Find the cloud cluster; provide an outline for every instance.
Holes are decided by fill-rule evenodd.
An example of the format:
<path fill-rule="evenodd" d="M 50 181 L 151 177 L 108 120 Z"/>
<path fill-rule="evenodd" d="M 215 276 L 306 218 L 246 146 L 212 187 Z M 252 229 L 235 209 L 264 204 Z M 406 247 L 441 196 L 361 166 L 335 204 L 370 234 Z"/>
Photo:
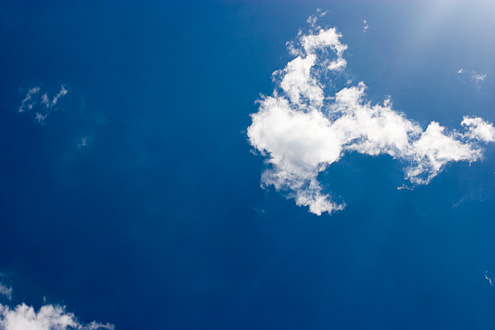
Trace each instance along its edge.
<path fill-rule="evenodd" d="M 464 131 L 448 130 L 436 122 L 431 122 L 425 130 L 418 124 L 393 109 L 391 100 L 386 98 L 382 104 L 373 104 L 366 99 L 366 85 L 362 82 L 336 90 L 336 80 L 344 74 L 347 63 L 343 56 L 347 46 L 340 41 L 342 36 L 335 28 L 321 29 L 312 23 L 312 29 L 307 34 L 299 33 L 297 41 L 289 44 L 289 50 L 295 57 L 281 70 L 274 72 L 274 78 L 277 86 L 271 96 L 266 96 L 259 100 L 259 111 L 251 115 L 252 123 L 247 132 L 250 144 L 267 158 L 268 165 L 262 176 L 262 186 L 272 185 L 278 190 L 289 191 L 289 197 L 294 198 L 298 206 L 308 206 L 311 212 L 318 215 L 344 209 L 344 205 L 334 202 L 329 194 L 324 194 L 317 175 L 351 151 L 374 156 L 385 154 L 403 162 L 405 177 L 412 185 L 425 184 L 441 172 L 447 163 L 455 161 L 476 161 L 482 157 L 482 144 L 495 141 L 495 128 L 480 118 L 464 117 L 462 124 Z"/>
<path fill-rule="evenodd" d="M 113 330 L 114 326 L 110 324 L 101 324 L 94 321 L 88 324 L 81 324 L 77 319 L 74 314 L 66 311 L 65 308 L 66 307 L 48 304 L 43 306 L 36 312 L 34 308 L 23 303 L 14 307 L 10 307 L 0 303 L 0 330 L 103 330 L 101 329 Z M 11 300 L 12 288 L 8 288 L 0 283 L 0 294 Z"/>
<path fill-rule="evenodd" d="M 55 95 L 51 100 L 46 92 L 40 95 L 41 89 L 40 87 L 35 87 L 30 89 L 27 93 L 25 97 L 22 101 L 20 106 L 18 110 L 19 113 L 27 112 L 35 110 L 35 114 L 34 118 L 39 124 L 43 125 L 45 124 L 45 120 L 52 112 L 56 110 L 55 106 L 60 99 L 68 93 L 67 89 L 61 84 L 61 88 L 57 95 Z"/>

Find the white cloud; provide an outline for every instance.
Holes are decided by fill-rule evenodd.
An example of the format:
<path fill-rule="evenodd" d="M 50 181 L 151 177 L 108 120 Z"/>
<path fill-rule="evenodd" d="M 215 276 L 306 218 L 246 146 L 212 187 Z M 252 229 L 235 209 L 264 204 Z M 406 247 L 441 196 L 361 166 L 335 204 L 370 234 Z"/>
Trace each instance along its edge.
<path fill-rule="evenodd" d="M 493 124 L 485 122 L 481 118 L 473 117 L 466 117 L 466 115 L 460 125 L 467 127 L 468 131 L 465 133 L 468 138 L 474 140 L 478 140 L 484 142 L 495 142 L 495 130 Z"/>
<path fill-rule="evenodd" d="M 472 83 L 478 88 L 480 87 L 482 82 L 486 79 L 487 75 L 488 74 L 481 74 L 474 70 L 469 71 L 465 69 L 462 68 L 457 71 L 458 76 L 459 75 L 461 83 L 465 83 L 470 81 Z"/>
<path fill-rule="evenodd" d="M 363 20 L 363 32 L 366 33 L 369 28 L 369 25 L 367 24 L 367 20 Z"/>
<path fill-rule="evenodd" d="M 312 27 L 316 26 L 316 24 L 319 19 L 319 18 L 324 17 L 327 13 L 327 11 L 323 11 L 321 10 L 323 9 L 319 8 L 317 10 L 318 15 L 313 15 L 309 17 L 308 16 L 307 23 Z"/>
<path fill-rule="evenodd" d="M 87 145 L 87 140 L 88 138 L 87 137 L 83 137 L 82 136 L 81 141 L 78 145 L 78 147 L 86 147 Z"/>
<path fill-rule="evenodd" d="M 31 110 L 33 107 L 36 101 L 32 100 L 35 94 L 36 95 L 40 90 L 40 88 L 39 87 L 35 87 L 31 89 L 30 89 L 23 100 L 22 101 L 21 105 L 18 110 L 18 112 L 23 112 L 27 110 Z"/>
<path fill-rule="evenodd" d="M 27 305 L 23 303 L 13 308 L 0 304 L 0 329 L 5 330 L 67 330 L 71 329 L 86 330 L 93 330 L 102 329 L 113 330 L 114 326 L 110 324 L 101 324 L 94 322 L 85 325 L 78 322 L 74 314 L 65 311 L 65 307 L 53 305 L 43 305 L 37 313 L 33 307 Z"/>
<path fill-rule="evenodd" d="M 318 27 L 306 34 L 299 33 L 297 41 L 289 44 L 290 51 L 296 57 L 281 70 L 275 72 L 277 87 L 271 96 L 263 97 L 259 102 L 259 111 L 251 115 L 252 123 L 247 132 L 250 143 L 267 159 L 268 167 L 262 175 L 262 186 L 273 185 L 276 189 L 289 191 L 289 197 L 294 198 L 298 206 L 308 206 L 311 212 L 318 215 L 344 209 L 345 205 L 336 203 L 329 195 L 324 193 L 317 178 L 320 173 L 349 152 L 357 152 L 373 156 L 387 154 L 405 163 L 405 178 L 413 185 L 429 183 L 431 179 L 441 172 L 447 163 L 455 161 L 476 161 L 482 157 L 482 143 L 495 142 L 495 128 L 480 118 L 464 118 L 462 125 L 465 129 L 464 133 L 446 129 L 436 122 L 431 122 L 425 130 L 418 124 L 393 109 L 390 96 L 384 100 L 383 105 L 373 104 L 366 99 L 366 86 L 363 81 L 355 86 L 346 87 L 329 95 L 328 91 L 336 86 L 331 76 L 337 77 L 345 68 L 347 63 L 342 55 L 348 46 L 340 42 L 341 35 L 335 28 L 323 29 Z"/>
<path fill-rule="evenodd" d="M 44 115 L 38 112 L 37 111 L 35 115 L 35 119 L 39 124 L 44 125 L 46 124 L 44 122 L 45 120 L 48 116 L 48 114 L 44 114 Z"/>
<path fill-rule="evenodd" d="M 488 281 L 490 286 L 491 286 L 495 285 L 493 283 L 494 279 L 490 277 L 488 271 L 486 271 L 484 276 L 487 281 Z"/>
<path fill-rule="evenodd" d="M 480 74 L 473 70 L 472 72 L 471 79 L 475 84 L 475 85 L 479 86 L 480 83 L 484 81 L 487 75 L 488 74 Z"/>
<path fill-rule="evenodd" d="M 40 97 L 38 94 L 42 89 L 39 87 L 35 87 L 29 90 L 22 102 L 17 112 L 26 112 L 36 110 L 34 118 L 39 124 L 44 125 L 46 119 L 52 112 L 56 110 L 55 106 L 60 99 L 68 93 L 67 89 L 61 84 L 61 88 L 57 95 L 50 99 L 47 93 L 43 93 Z"/>
<path fill-rule="evenodd" d="M 24 303 L 14 306 L 14 307 L 0 303 L 0 330 L 90 330 L 100 330 L 102 329 L 113 330 L 114 326 L 110 324 L 102 324 L 94 321 L 88 324 L 83 324 L 79 322 L 73 313 L 67 312 L 65 306 L 61 306 L 49 304 L 45 304 L 36 312 L 34 308 Z M 6 286 L 0 282 L 0 294 L 5 295 L 10 301 L 12 298 L 12 288 Z"/>
<path fill-rule="evenodd" d="M 472 72 L 471 79 L 474 81 L 484 81 L 487 75 L 488 74 L 480 74 L 473 70 Z"/>
<path fill-rule="evenodd" d="M 12 298 L 12 288 L 5 286 L 4 284 L 0 283 L 0 295 L 6 296 L 5 297 L 9 300 L 13 299 Z"/>
<path fill-rule="evenodd" d="M 50 108 L 56 105 L 59 99 L 67 94 L 68 92 L 63 85 L 61 85 L 61 89 L 58 94 L 54 97 L 53 98 L 50 103 L 46 104 L 48 105 L 46 106 Z"/>

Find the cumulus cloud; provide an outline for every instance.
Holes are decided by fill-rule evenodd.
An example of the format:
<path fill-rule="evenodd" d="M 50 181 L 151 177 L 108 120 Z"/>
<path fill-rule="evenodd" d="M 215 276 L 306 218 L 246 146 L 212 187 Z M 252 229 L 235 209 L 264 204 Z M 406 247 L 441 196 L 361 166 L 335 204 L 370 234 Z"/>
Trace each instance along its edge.
<path fill-rule="evenodd" d="M 49 305 L 44 305 L 36 312 L 33 307 L 27 305 L 23 303 L 13 308 L 0 304 L 0 329 L 5 330 L 70 330 L 74 329 L 83 330 L 95 330 L 102 329 L 113 330 L 114 326 L 110 324 L 101 324 L 94 322 L 87 324 L 80 324 L 74 314 L 67 312 L 63 306 Z"/>
<path fill-rule="evenodd" d="M 481 118 L 475 117 L 464 117 L 461 125 L 467 128 L 467 132 L 465 134 L 468 139 L 481 141 L 484 142 L 495 142 L 495 132 L 493 124 L 485 122 Z"/>
<path fill-rule="evenodd" d="M 34 112 L 34 120 L 43 126 L 47 117 L 57 109 L 55 107 L 59 100 L 68 93 L 67 89 L 62 85 L 60 91 L 51 99 L 46 92 L 39 96 L 41 89 L 40 87 L 35 87 L 29 90 L 26 95 L 22 101 L 20 106 L 17 112 L 27 112 L 31 111 Z"/>
<path fill-rule="evenodd" d="M 343 76 L 347 63 L 343 56 L 347 46 L 340 41 L 342 35 L 334 28 L 323 29 L 315 26 L 311 19 L 312 28 L 307 34 L 299 33 L 296 41 L 288 44 L 289 50 L 296 57 L 283 68 L 274 73 L 276 88 L 271 96 L 264 96 L 259 102 L 259 111 L 251 115 L 252 123 L 247 131 L 249 141 L 266 159 L 268 165 L 262 176 L 262 187 L 273 186 L 278 190 L 289 191 L 288 197 L 295 199 L 297 205 L 309 207 L 310 212 L 319 215 L 343 209 L 345 205 L 336 203 L 329 194 L 324 193 L 317 177 L 322 172 L 349 152 L 357 152 L 373 156 L 385 154 L 403 162 L 405 178 L 413 185 L 426 184 L 443 170 L 447 163 L 457 161 L 473 162 L 481 158 L 483 153 L 482 144 L 495 141 L 495 130 L 493 125 L 478 117 L 465 117 L 461 124 L 464 128 L 463 132 L 447 129 L 436 122 L 431 122 L 425 130 L 418 124 L 392 108 L 392 103 L 389 97 L 381 104 L 372 104 L 366 97 L 366 86 L 364 82 L 353 85 L 347 80 L 347 86 L 339 90 L 335 88 L 337 79 Z"/>
<path fill-rule="evenodd" d="M 66 311 L 65 306 L 61 306 L 49 304 L 44 304 L 37 312 L 32 306 L 22 303 L 13 307 L 0 303 L 0 330 L 101 330 L 105 329 L 110 330 L 114 330 L 114 326 L 110 324 L 102 324 L 94 321 L 88 324 L 83 324 L 79 322 L 74 314 Z M 12 288 L 6 286 L 0 282 L 0 294 L 6 297 L 10 300 L 12 299 Z"/>

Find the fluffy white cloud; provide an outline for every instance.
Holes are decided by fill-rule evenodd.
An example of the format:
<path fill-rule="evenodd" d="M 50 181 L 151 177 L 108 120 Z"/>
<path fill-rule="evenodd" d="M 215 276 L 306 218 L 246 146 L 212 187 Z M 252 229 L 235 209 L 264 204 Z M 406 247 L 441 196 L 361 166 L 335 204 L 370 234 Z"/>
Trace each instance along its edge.
<path fill-rule="evenodd" d="M 19 108 L 17 112 L 26 112 L 36 110 L 35 113 L 34 118 L 39 124 L 43 125 L 45 124 L 45 120 L 52 112 L 56 110 L 55 106 L 60 99 L 68 93 L 67 89 L 62 85 L 60 91 L 51 100 L 46 92 L 40 96 L 37 95 L 41 91 L 40 87 L 34 87 L 28 91 Z"/>
<path fill-rule="evenodd" d="M 329 194 L 323 194 L 317 175 L 350 151 L 370 155 L 387 154 L 405 163 L 405 178 L 413 184 L 426 184 L 441 171 L 447 163 L 455 161 L 476 161 L 483 155 L 481 144 L 495 141 L 495 128 L 480 118 L 465 118 L 462 122 L 466 132 L 449 131 L 436 122 L 431 122 L 425 130 L 419 125 L 393 109 L 390 99 L 386 99 L 382 104 L 372 104 L 366 98 L 366 86 L 363 81 L 355 86 L 346 87 L 327 96 L 328 90 L 336 84 L 328 77 L 336 76 L 345 69 L 347 63 L 342 55 L 348 46 L 340 42 L 341 35 L 335 28 L 323 29 L 314 26 L 315 20 L 311 19 L 312 30 L 307 34 L 299 33 L 297 41 L 289 44 L 289 49 L 295 57 L 285 68 L 274 73 L 278 85 L 272 95 L 259 100 L 259 111 L 251 115 L 252 123 L 247 132 L 250 143 L 267 159 L 268 166 L 262 175 L 262 186 L 272 185 L 278 190 L 287 190 L 298 205 L 308 206 L 311 212 L 318 215 L 344 209 L 344 205 L 334 202 Z"/>
<path fill-rule="evenodd" d="M 0 303 L 0 330 L 89 330 L 103 330 L 101 329 L 113 330 L 114 326 L 110 324 L 101 324 L 94 321 L 88 324 L 81 324 L 77 319 L 74 314 L 66 311 L 64 306 L 53 305 L 49 304 L 43 306 L 36 312 L 34 308 L 23 303 L 13 307 Z M 0 282 L 0 294 L 5 296 L 8 300 L 12 300 L 12 288 L 6 286 Z"/>
<path fill-rule="evenodd" d="M 460 124 L 468 128 L 468 132 L 466 132 L 467 137 L 472 140 L 476 139 L 480 141 L 487 142 L 495 142 L 495 130 L 493 124 L 485 122 L 481 118 L 473 117 L 464 117 L 462 123 Z"/>
<path fill-rule="evenodd" d="M 37 313 L 34 308 L 23 303 L 17 306 L 12 309 L 7 306 L 0 304 L 0 329 L 5 330 L 67 330 L 71 329 L 88 330 L 93 330 L 102 329 L 113 330 L 115 326 L 108 324 L 100 324 L 95 322 L 85 325 L 79 323 L 73 313 L 66 312 L 64 307 L 53 305 L 43 305 Z"/>

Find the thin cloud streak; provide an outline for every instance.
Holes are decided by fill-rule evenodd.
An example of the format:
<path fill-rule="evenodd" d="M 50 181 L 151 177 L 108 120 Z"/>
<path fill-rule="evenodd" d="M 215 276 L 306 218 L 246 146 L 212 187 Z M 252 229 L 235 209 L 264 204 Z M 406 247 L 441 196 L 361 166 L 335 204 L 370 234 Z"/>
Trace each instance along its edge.
<path fill-rule="evenodd" d="M 487 272 L 486 270 L 484 277 L 489 283 L 489 284 L 492 288 L 494 284 L 493 283 L 494 279 L 490 277 L 489 276 L 488 270 Z"/>

